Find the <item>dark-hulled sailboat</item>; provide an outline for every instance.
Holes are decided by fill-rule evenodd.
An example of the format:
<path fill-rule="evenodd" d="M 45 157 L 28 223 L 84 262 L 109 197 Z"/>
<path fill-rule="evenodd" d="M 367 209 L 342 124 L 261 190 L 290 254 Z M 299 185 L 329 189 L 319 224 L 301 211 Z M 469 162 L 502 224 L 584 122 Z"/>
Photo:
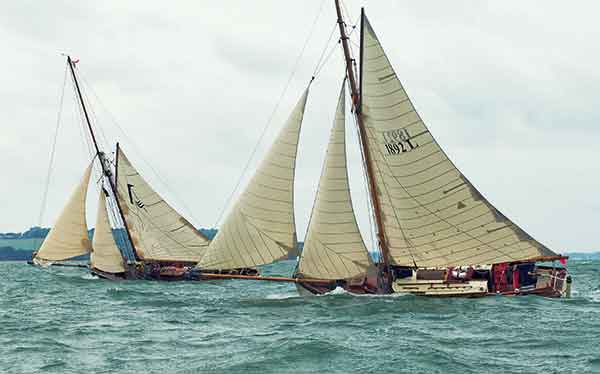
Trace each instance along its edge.
<path fill-rule="evenodd" d="M 128 279 L 181 280 L 190 268 L 200 261 L 210 241 L 197 230 L 159 195 L 150 186 L 137 171 L 118 145 L 113 169 L 112 162 L 99 147 L 77 76 L 76 62 L 67 56 L 67 64 L 93 147 L 93 159 L 84 176 L 39 250 L 31 261 L 36 265 L 58 264 L 81 255 L 90 254 L 90 268 L 93 274 L 113 280 Z M 85 208 L 86 197 L 93 164 L 97 160 L 100 166 L 101 174 L 98 182 L 101 190 L 95 232 L 92 242 L 88 239 Z M 122 236 L 123 247 L 118 247 L 114 239 L 117 234 Z"/>

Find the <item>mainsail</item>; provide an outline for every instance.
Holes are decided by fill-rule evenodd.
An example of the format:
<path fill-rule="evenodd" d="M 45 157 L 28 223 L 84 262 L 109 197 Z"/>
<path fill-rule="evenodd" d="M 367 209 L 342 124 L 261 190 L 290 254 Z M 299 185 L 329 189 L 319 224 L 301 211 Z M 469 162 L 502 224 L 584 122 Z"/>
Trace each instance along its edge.
<path fill-rule="evenodd" d="M 228 215 L 198 266 L 203 269 L 234 269 L 251 267 L 272 262 L 286 257 L 297 245 L 293 203 L 294 176 L 299 135 L 308 93 L 308 87 L 298 102 L 280 133 L 243 193 Z"/>
<path fill-rule="evenodd" d="M 343 85 L 340 94 L 333 126 L 315 201 L 313 208 L 301 257 L 298 266 L 298 276 L 326 279 L 348 279 L 364 276 L 372 263 L 362 238 L 357 224 L 351 199 L 347 168 L 345 134 L 345 91 Z"/>
<path fill-rule="evenodd" d="M 109 222 L 104 191 L 101 191 L 99 200 L 96 224 L 94 234 L 92 245 L 93 248 L 90 257 L 90 264 L 93 269 L 97 269 L 109 273 L 121 273 L 126 271 L 123 261 L 123 258 L 119 249 L 116 244 L 113 236 L 112 229 Z"/>
<path fill-rule="evenodd" d="M 92 169 L 91 163 L 86 170 L 80 183 L 72 194 L 70 198 L 53 227 L 44 241 L 36 256 L 37 259 L 52 261 L 57 261 L 69 259 L 85 254 L 91 251 L 91 245 L 88 236 L 88 232 L 86 220 L 86 210 L 85 206 L 88 186 Z"/>
<path fill-rule="evenodd" d="M 361 112 L 366 129 L 369 147 L 373 161 L 373 170 L 383 218 L 383 227 L 392 264 L 425 267 L 498 263 L 556 256 L 556 254 L 534 239 L 500 212 L 489 202 L 479 192 L 448 158 L 431 134 L 416 111 L 394 71 L 369 21 L 363 15 L 362 58 L 362 82 Z"/>
<path fill-rule="evenodd" d="M 118 148 L 117 161 L 117 191 L 120 204 L 135 251 L 142 260 L 155 261 L 170 261 L 197 262 L 202 258 L 209 243 L 208 239 L 199 233 L 197 229 L 173 208 L 147 183 L 133 166 L 120 148 Z"/>

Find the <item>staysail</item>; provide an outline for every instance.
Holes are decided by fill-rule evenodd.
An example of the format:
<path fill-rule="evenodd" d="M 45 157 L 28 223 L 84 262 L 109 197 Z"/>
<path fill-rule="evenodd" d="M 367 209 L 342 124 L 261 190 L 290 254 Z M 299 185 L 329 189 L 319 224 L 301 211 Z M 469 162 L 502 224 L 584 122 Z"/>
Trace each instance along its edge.
<path fill-rule="evenodd" d="M 116 244 L 113 236 L 112 229 L 109 222 L 105 194 L 101 190 L 99 200 L 96 224 L 92 244 L 92 252 L 90 256 L 90 264 L 92 268 L 111 273 L 121 273 L 126 271 L 123 261 L 123 258 L 119 249 Z"/>
<path fill-rule="evenodd" d="M 203 269 L 236 269 L 266 264 L 286 257 L 297 245 L 293 203 L 294 176 L 299 135 L 308 93 L 308 87 L 298 102 L 280 133 L 243 193 L 227 216 L 198 266 Z"/>
<path fill-rule="evenodd" d="M 57 261 L 69 259 L 85 254 L 91 251 L 91 245 L 88 236 L 88 230 L 86 220 L 86 199 L 88 187 L 92 169 L 92 163 L 86 170 L 80 183 L 72 194 L 69 200 L 52 228 L 42 244 L 36 255 L 37 259 L 52 261 Z"/>
<path fill-rule="evenodd" d="M 117 160 L 117 192 L 121 208 L 128 227 L 133 246 L 137 254 L 141 259 L 151 261 L 169 261 L 198 262 L 204 254 L 210 241 L 199 233 L 197 229 L 173 208 L 147 183 L 133 166 L 121 149 L 118 147 Z"/>
<path fill-rule="evenodd" d="M 344 88 L 342 85 L 334 122 L 315 201 L 312 212 L 302 253 L 298 266 L 298 276 L 325 279 L 348 279 L 364 276 L 372 262 L 366 248 L 358 227 L 351 199 L 347 169 L 345 131 L 345 103 Z"/>
<path fill-rule="evenodd" d="M 420 118 L 392 67 L 369 21 L 363 15 L 361 94 L 361 112 L 365 126 L 372 159 L 377 193 L 380 200 L 383 219 L 383 227 L 392 264 L 425 267 L 497 263 L 557 256 L 554 252 L 535 240 L 489 203 L 448 158 Z"/>

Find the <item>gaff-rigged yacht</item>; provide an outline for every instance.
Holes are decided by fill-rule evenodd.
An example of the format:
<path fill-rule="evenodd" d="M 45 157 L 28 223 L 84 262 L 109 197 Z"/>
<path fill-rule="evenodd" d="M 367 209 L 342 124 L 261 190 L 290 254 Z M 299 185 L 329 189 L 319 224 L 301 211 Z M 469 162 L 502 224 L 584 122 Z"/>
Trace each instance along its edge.
<path fill-rule="evenodd" d="M 199 262 L 209 244 L 209 240 L 153 190 L 134 167 L 117 143 L 115 160 L 110 160 L 100 148 L 94 132 L 94 127 L 87 108 L 78 78 L 76 62 L 67 56 L 67 64 L 83 117 L 93 148 L 93 158 L 81 182 L 77 187 L 57 220 L 31 262 L 35 265 L 45 266 L 53 264 L 62 264 L 64 261 L 90 253 L 90 272 L 101 277 L 115 280 L 123 279 L 182 280 L 187 271 Z M 100 194 L 97 219 L 93 240 L 89 241 L 86 219 L 86 195 L 93 169 L 93 164 L 97 161 L 100 167 L 100 176 L 98 180 Z M 120 237 L 121 246 L 116 246 L 115 237 Z"/>
<path fill-rule="evenodd" d="M 360 234 L 351 201 L 346 165 L 344 90 L 340 93 L 334 124 L 303 249 L 293 277 L 227 276 L 228 270 L 260 265 L 286 256 L 296 241 L 293 207 L 293 180 L 298 136 L 308 93 L 306 89 L 287 123 L 195 270 L 200 277 L 257 279 L 295 282 L 301 292 L 321 294 L 339 287 L 353 293 L 409 293 L 427 296 L 452 297 L 477 297 L 489 295 L 521 295 L 534 294 L 552 297 L 569 295 L 570 278 L 566 269 L 555 265 L 555 261 L 566 262 L 567 257 L 557 254 L 533 238 L 493 206 L 454 165 L 437 142 L 417 112 L 393 68 L 373 28 L 363 10 L 361 14 L 359 76 L 358 80 L 339 1 L 335 0 L 341 43 L 345 57 L 347 82 L 358 132 L 377 239 L 377 263 L 372 260 Z M 549 267 L 539 263 L 553 261 Z"/>
<path fill-rule="evenodd" d="M 451 162 L 419 116 L 387 57 L 379 40 L 365 13 L 361 11 L 359 82 L 355 78 L 347 36 L 338 1 L 336 0 L 339 27 L 345 55 L 354 113 L 360 136 L 364 164 L 376 226 L 380 262 L 375 267 L 364 254 L 366 250 L 358 239 L 355 223 L 337 216 L 341 211 L 351 212 L 352 208 L 346 189 L 331 188 L 332 180 L 347 185 L 345 160 L 337 160 L 338 174 L 332 179 L 327 171 L 332 162 L 329 149 L 303 252 L 298 265 L 296 277 L 335 279 L 335 283 L 328 285 L 299 282 L 299 287 L 314 293 L 323 293 L 339 286 L 351 292 L 380 293 L 410 293 L 427 296 L 460 297 L 473 297 L 498 294 L 511 295 L 536 294 L 551 297 L 567 296 L 571 282 L 566 269 L 536 265 L 540 261 L 565 261 L 566 257 L 557 254 L 533 238 L 493 206 Z M 340 131 L 341 104 L 338 104 L 338 114 L 334 131 Z M 362 254 L 358 259 L 347 255 L 352 246 Z M 339 147 L 341 137 L 332 139 L 329 147 Z M 347 228 L 349 221 L 351 237 L 345 235 Z M 345 241 L 352 237 L 353 241 L 346 246 Z"/>

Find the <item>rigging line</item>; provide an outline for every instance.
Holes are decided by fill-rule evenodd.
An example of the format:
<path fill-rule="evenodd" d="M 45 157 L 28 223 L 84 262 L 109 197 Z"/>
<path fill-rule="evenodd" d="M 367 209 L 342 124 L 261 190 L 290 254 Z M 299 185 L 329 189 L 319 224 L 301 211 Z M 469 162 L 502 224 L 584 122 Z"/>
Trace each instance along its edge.
<path fill-rule="evenodd" d="M 327 56 L 317 71 L 316 70 L 315 76 L 318 75 L 327 63 L 331 57 L 333 55 L 334 51 L 338 50 L 337 45 L 333 45 L 330 50 Z"/>
<path fill-rule="evenodd" d="M 213 226 L 216 227 L 221 220 L 226 210 L 229 206 L 235 194 L 238 190 L 245 175 L 270 125 L 296 73 L 307 46 L 315 30 L 318 21 L 322 13 L 325 2 L 325 0 L 321 0 L 321 2 L 316 17 L 315 17 L 299 54 L 296 59 L 291 72 L 285 85 L 273 109 L 270 114 L 264 127 L 243 169 L 234 188 L 225 202 Z"/>
<path fill-rule="evenodd" d="M 53 165 L 56 151 L 56 147 L 58 135 L 60 127 L 62 113 L 64 105 L 64 98 L 68 69 L 66 64 L 65 68 L 62 85 L 59 102 L 59 107 L 55 126 L 55 130 L 51 148 L 50 158 L 46 175 L 46 179 L 44 189 L 40 210 L 38 218 L 38 226 L 41 227 L 46 205 Z"/>
<path fill-rule="evenodd" d="M 350 14 L 347 7 L 346 6 L 345 2 L 342 0 L 340 2 L 342 5 L 342 10 L 344 11 L 345 15 L 345 19 L 349 19 L 349 20 L 353 19 Z"/>
<path fill-rule="evenodd" d="M 79 126 L 80 134 L 84 140 L 83 145 L 84 143 L 84 155 L 87 147 L 88 156 L 93 159 L 96 152 L 91 143 L 91 141 L 86 134 L 88 130 L 86 124 L 85 118 L 83 110 L 82 105 L 78 96 L 76 88 L 76 83 L 72 75 L 71 78 L 73 89 L 74 100 L 76 108 L 76 111 L 79 115 Z"/>
<path fill-rule="evenodd" d="M 313 77 L 317 76 L 317 72 L 321 70 L 322 65 L 320 65 L 323 60 L 323 58 L 329 47 L 329 43 L 330 43 L 337 26 L 336 22 L 335 24 L 334 22 L 332 29 L 318 60 L 314 70 L 313 73 Z"/>
<path fill-rule="evenodd" d="M 83 75 L 80 69 L 76 68 L 80 79 L 83 83 L 83 87 L 82 92 L 84 99 L 87 104 L 88 111 L 91 117 L 91 124 L 93 128 L 96 132 L 100 134 L 101 139 L 105 144 L 100 143 L 100 145 L 104 145 L 105 149 L 109 144 L 109 143 L 102 127 L 98 125 L 98 116 L 94 110 L 94 108 L 88 95 L 86 94 L 89 89 L 89 85 L 85 79 L 83 79 Z"/>
<path fill-rule="evenodd" d="M 134 148 L 140 158 L 145 164 L 154 174 L 165 189 L 172 195 L 185 211 L 186 215 L 190 216 L 197 224 L 198 221 L 189 206 L 166 181 L 159 172 L 143 155 L 140 149 L 134 141 L 132 137 L 130 137 L 123 127 L 120 126 L 116 118 L 108 108 L 102 101 L 93 88 L 85 79 L 84 77 L 80 77 L 91 92 L 94 97 L 103 110 L 108 114 L 110 121 L 114 124 L 124 137 L 127 142 Z"/>
<path fill-rule="evenodd" d="M 352 27 L 351 31 L 347 34 L 348 37 L 352 36 L 354 32 L 354 31 L 358 29 L 357 27 L 359 23 L 360 19 L 360 13 L 356 18 L 354 22 L 353 22 L 351 27 Z"/>
<path fill-rule="evenodd" d="M 74 109 L 76 118 L 78 114 L 79 123 L 78 127 L 82 141 L 81 140 L 83 154 L 89 156 L 91 159 L 91 156 L 94 152 L 90 143 L 90 141 L 86 135 L 86 131 L 85 127 L 84 116 L 75 88 L 75 85 L 73 81 L 73 94 L 75 103 L 75 107 Z"/>

